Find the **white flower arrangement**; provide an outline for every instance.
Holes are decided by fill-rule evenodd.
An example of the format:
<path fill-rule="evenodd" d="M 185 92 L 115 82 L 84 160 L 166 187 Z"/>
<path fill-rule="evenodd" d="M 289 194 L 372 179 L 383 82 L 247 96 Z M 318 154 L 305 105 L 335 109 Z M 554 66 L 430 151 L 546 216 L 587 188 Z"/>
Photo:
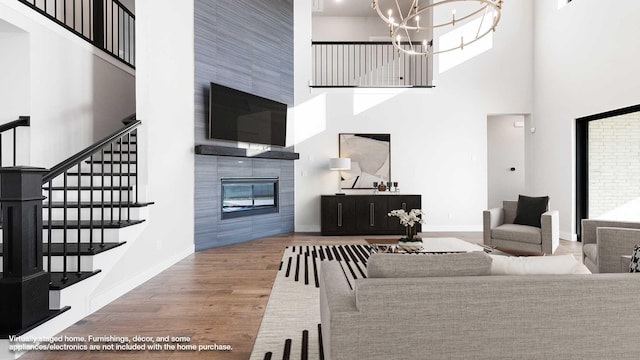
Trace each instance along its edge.
<path fill-rule="evenodd" d="M 414 226 L 418 223 L 423 224 L 426 222 L 422 219 L 424 212 L 420 209 L 411 209 L 408 213 L 403 209 L 396 209 L 388 213 L 388 217 L 394 216 L 399 218 L 400 222 L 406 229 L 406 238 L 400 240 L 407 241 L 418 241 L 414 238 L 415 234 L 415 230 Z"/>

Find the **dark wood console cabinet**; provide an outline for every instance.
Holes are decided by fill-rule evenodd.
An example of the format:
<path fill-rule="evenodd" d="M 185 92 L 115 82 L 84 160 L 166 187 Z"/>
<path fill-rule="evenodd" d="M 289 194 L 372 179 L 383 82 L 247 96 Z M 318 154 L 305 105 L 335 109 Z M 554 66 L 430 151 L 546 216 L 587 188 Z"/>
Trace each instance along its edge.
<path fill-rule="evenodd" d="M 404 235 L 405 228 L 400 223 L 398 217 L 391 217 L 387 215 L 392 209 L 421 209 L 421 195 L 325 195 L 321 196 L 321 235 Z M 422 230 L 419 223 L 416 230 Z"/>

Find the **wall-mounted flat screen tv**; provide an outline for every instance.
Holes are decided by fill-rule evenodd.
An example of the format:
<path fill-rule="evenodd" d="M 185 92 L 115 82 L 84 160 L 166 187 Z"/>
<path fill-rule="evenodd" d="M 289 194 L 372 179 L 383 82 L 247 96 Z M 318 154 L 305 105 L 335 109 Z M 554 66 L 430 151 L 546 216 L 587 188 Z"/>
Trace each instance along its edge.
<path fill-rule="evenodd" d="M 286 146 L 286 129 L 287 105 L 279 102 L 217 84 L 210 83 L 209 138 L 268 145 Z"/>

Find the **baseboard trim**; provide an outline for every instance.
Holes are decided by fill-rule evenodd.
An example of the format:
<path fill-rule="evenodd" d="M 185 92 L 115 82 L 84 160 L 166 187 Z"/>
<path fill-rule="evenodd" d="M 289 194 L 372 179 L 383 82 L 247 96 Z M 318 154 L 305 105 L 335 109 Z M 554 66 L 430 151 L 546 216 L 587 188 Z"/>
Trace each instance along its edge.
<path fill-rule="evenodd" d="M 116 286 L 89 299 L 89 313 L 93 313 L 108 304 L 140 285 L 167 269 L 186 257 L 194 253 L 195 249 L 193 245 L 190 245 L 189 247 L 142 273 L 117 286 Z"/>
<path fill-rule="evenodd" d="M 577 242 L 577 234 L 568 232 L 563 232 L 561 231 L 559 236 L 560 236 L 561 239 Z"/>
<path fill-rule="evenodd" d="M 422 232 L 482 232 L 483 230 L 482 225 L 422 225 Z"/>

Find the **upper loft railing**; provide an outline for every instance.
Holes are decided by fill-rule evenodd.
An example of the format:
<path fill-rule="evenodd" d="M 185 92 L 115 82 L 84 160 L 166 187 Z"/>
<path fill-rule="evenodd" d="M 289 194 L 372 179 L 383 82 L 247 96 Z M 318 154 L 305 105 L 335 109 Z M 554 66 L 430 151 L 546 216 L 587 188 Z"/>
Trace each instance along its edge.
<path fill-rule="evenodd" d="M 390 42 L 312 42 L 313 76 L 311 87 L 431 87 L 431 64 L 428 57 L 417 55 L 407 55 L 395 49 Z M 417 51 L 422 51 L 422 44 L 413 44 Z M 402 42 L 402 46 L 408 49 L 412 45 Z"/>
<path fill-rule="evenodd" d="M 116 58 L 128 66 L 135 67 L 135 15 L 117 0 L 17 0 L 36 11 Z"/>

